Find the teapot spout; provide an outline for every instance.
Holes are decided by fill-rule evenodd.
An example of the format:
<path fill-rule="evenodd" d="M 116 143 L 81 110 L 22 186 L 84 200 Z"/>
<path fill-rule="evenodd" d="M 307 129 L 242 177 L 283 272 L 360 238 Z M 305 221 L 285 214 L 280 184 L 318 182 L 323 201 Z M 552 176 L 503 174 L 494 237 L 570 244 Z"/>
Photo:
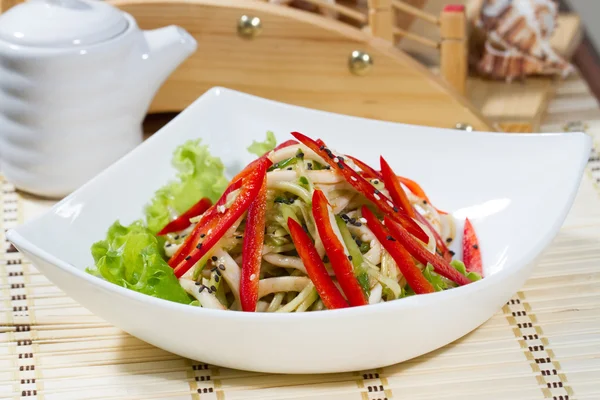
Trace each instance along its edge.
<path fill-rule="evenodd" d="M 143 32 L 148 51 L 142 55 L 142 60 L 150 82 L 156 82 L 156 90 L 164 82 L 174 69 L 178 67 L 186 58 L 196 50 L 197 46 L 196 40 L 186 31 L 180 27 L 173 25 L 162 28 Z"/>

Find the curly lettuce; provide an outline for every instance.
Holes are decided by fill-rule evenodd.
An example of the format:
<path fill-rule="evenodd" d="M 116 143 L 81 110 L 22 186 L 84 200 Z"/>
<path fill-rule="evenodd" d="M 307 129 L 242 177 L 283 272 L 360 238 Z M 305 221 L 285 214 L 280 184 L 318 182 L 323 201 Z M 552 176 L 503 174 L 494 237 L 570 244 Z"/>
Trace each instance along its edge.
<path fill-rule="evenodd" d="M 179 303 L 190 304 L 192 300 L 181 286 L 172 269 L 163 258 L 159 239 L 144 226 L 142 221 L 136 221 L 128 226 L 122 226 L 118 220 L 109 229 L 105 240 L 94 243 L 91 250 L 95 263 L 95 267 L 88 268 L 87 272 L 123 287 L 152 296 Z"/>
<path fill-rule="evenodd" d="M 262 142 L 254 141 L 247 149 L 250 153 L 254 154 L 258 157 L 260 157 L 266 153 L 272 150 L 276 147 L 276 139 L 274 133 L 269 130 L 266 134 L 266 139 Z"/>
<path fill-rule="evenodd" d="M 186 211 L 202 197 L 208 197 L 211 201 L 216 202 L 227 186 L 228 181 L 224 173 L 224 166 L 219 158 L 211 156 L 207 145 L 201 145 L 201 139 L 187 141 L 176 149 L 172 163 L 178 172 L 177 179 L 170 182 L 165 186 L 157 191 L 154 197 L 146 207 L 145 210 L 147 227 L 152 233 L 156 233 L 169 223 L 173 215 L 180 215 Z"/>

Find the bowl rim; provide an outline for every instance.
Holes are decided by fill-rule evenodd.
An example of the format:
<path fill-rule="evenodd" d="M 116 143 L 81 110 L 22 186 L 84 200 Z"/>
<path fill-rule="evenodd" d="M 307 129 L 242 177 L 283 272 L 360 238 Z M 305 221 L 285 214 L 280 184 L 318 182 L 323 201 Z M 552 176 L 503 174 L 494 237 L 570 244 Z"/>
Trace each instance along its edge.
<path fill-rule="evenodd" d="M 252 313 L 239 311 L 210 309 L 170 301 L 141 293 L 122 287 L 90 274 L 59 258 L 31 242 L 19 232 L 19 228 L 27 225 L 34 226 L 45 215 L 53 212 L 62 205 L 70 201 L 89 186 L 94 185 L 97 180 L 117 169 L 135 153 L 142 151 L 163 131 L 163 127 L 148 139 L 73 192 L 55 204 L 45 212 L 21 225 L 6 231 L 6 238 L 24 253 L 29 253 L 68 273 L 121 297 L 138 302 L 144 302 L 176 311 L 186 312 L 194 315 L 218 318 L 239 318 L 257 321 L 291 320 L 305 322 L 310 319 L 337 317 L 350 317 L 367 312 L 386 313 L 390 311 L 399 312 L 404 309 L 417 308 L 448 299 L 481 291 L 510 277 L 526 267 L 537 258 L 557 234 L 571 208 L 581 182 L 591 148 L 592 138 L 583 132 L 556 133 L 529 133 L 517 135 L 523 138 L 558 136 L 579 136 L 582 141 L 582 153 L 578 161 L 578 167 L 572 169 L 576 173 L 569 191 L 570 195 L 559 215 L 555 220 L 548 234 L 539 239 L 520 259 L 515 259 L 498 271 L 478 281 L 451 289 L 425 295 L 417 295 L 388 302 L 316 312 L 294 313 L 266 313 L 256 312 Z M 256 101 L 267 102 L 277 106 L 314 112 L 327 116 L 335 116 L 396 126 L 416 126 L 412 125 L 333 113 L 274 101 L 223 87 L 213 87 L 199 97 L 165 126 L 180 118 L 197 103 L 209 97 L 236 96 Z M 499 132 L 461 132 L 461 134 L 482 134 L 513 138 L 517 136 Z M 452 129 L 419 126 L 426 129 L 456 131 Z"/>

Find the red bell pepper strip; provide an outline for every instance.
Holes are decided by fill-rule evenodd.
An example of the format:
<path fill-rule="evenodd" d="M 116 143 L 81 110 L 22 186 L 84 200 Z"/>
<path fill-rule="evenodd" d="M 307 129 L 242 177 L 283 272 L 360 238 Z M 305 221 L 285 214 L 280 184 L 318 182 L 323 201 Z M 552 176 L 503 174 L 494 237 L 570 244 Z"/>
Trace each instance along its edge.
<path fill-rule="evenodd" d="M 412 205 L 409 201 L 407 196 L 399 182 L 394 172 L 384 158 L 380 157 L 381 174 L 386 188 L 387 188 L 394 203 L 403 209 L 407 213 L 409 217 L 414 218 L 416 217 L 416 213 Z"/>
<path fill-rule="evenodd" d="M 428 236 L 421 227 L 402 210 L 397 207 L 384 195 L 376 189 L 367 181 L 353 169 L 345 163 L 343 157 L 333 155 L 322 141 L 317 142 L 298 132 L 292 132 L 293 136 L 320 156 L 337 172 L 344 177 L 347 182 L 371 201 L 383 212 L 398 222 L 408 230 L 414 236 L 425 242 L 428 240 Z"/>
<path fill-rule="evenodd" d="M 465 285 L 471 283 L 468 278 L 460 273 L 454 268 L 443 258 L 436 254 L 432 254 L 420 243 L 413 238 L 405 228 L 396 223 L 386 216 L 383 222 L 390 232 L 393 240 L 397 240 L 416 260 L 424 264 L 430 263 L 433 267 L 435 272 L 447 278 L 460 285 Z M 366 207 L 363 206 L 363 214 Z"/>
<path fill-rule="evenodd" d="M 217 214 L 212 219 L 207 221 L 199 231 L 198 240 L 195 244 L 192 250 L 174 269 L 175 276 L 179 278 L 184 274 L 210 250 L 224 235 L 227 231 L 243 214 L 258 194 L 265 178 L 267 168 L 273 163 L 267 158 L 260 161 L 249 175 L 243 178 L 243 184 L 238 195 L 231 206 L 225 210 L 224 214 Z"/>
<path fill-rule="evenodd" d="M 364 207 L 362 210 L 362 215 L 367 221 L 367 226 L 372 232 L 385 249 L 392 257 L 396 263 L 399 270 L 406 279 L 408 284 L 416 294 L 423 294 L 436 292 L 431 283 L 426 279 L 420 269 L 416 266 L 412 257 L 403 246 L 396 241 L 390 240 L 391 236 L 386 228 L 368 208 Z"/>
<path fill-rule="evenodd" d="M 482 259 L 477 236 L 469 219 L 467 218 L 464 225 L 463 240 L 463 261 L 468 272 L 475 272 L 483 276 Z"/>
<path fill-rule="evenodd" d="M 259 283 L 259 279 L 265 231 L 266 197 L 267 187 L 265 174 L 259 193 L 256 198 L 250 205 L 248 209 L 242 252 L 242 265 L 240 283 L 240 300 L 242 311 L 251 312 L 255 312 L 258 299 Z"/>
<path fill-rule="evenodd" d="M 174 269 L 192 250 L 198 241 L 202 233 L 203 227 L 217 215 L 219 206 L 223 206 L 226 204 L 228 195 L 232 192 L 239 189 L 243 183 L 241 179 L 232 183 L 224 192 L 215 205 L 211 206 L 203 215 L 201 219 L 194 228 L 192 232 L 188 235 L 183 243 L 171 258 L 168 263 Z"/>
<path fill-rule="evenodd" d="M 356 158 L 352 156 L 347 155 L 347 157 L 353 161 L 362 171 L 363 172 L 363 176 L 369 179 L 373 178 L 383 180 L 382 174 L 378 171 L 377 171 L 367 164 L 359 159 Z"/>
<path fill-rule="evenodd" d="M 249 164 L 232 179 L 232 182 L 240 179 L 249 174 L 260 160 L 268 158 L 268 155 L 272 152 L 279 150 L 283 148 L 298 144 L 298 142 L 294 140 L 289 140 L 282 143 L 276 147 L 272 150 L 267 152 L 260 157 L 254 160 Z"/>
<path fill-rule="evenodd" d="M 343 291 L 351 307 L 369 304 L 366 297 L 354 273 L 353 266 L 344 250 L 344 246 L 340 240 L 336 235 L 331 222 L 329 204 L 323 192 L 319 190 L 315 190 L 312 199 L 312 211 L 316 226 L 320 237 L 331 263 L 332 268 Z"/>
<path fill-rule="evenodd" d="M 181 231 L 185 229 L 191 225 L 190 219 L 198 216 L 202 214 L 208 210 L 212 204 L 211 200 L 207 198 L 202 198 L 189 209 L 178 217 L 167 224 L 162 230 L 157 233 L 158 236 L 165 235 L 172 232 L 176 232 Z"/>
<path fill-rule="evenodd" d="M 314 285 L 324 305 L 329 309 L 345 308 L 348 307 L 348 303 L 333 282 L 326 269 L 311 239 L 303 229 L 301 225 L 292 218 L 288 218 L 288 226 L 293 242 L 310 278 Z"/>
<path fill-rule="evenodd" d="M 415 195 L 423 199 L 430 204 L 432 204 L 422 188 L 418 183 L 408 178 L 400 176 L 397 176 L 398 180 L 403 184 Z M 447 212 L 438 209 L 434 207 L 438 213 L 446 215 Z"/>

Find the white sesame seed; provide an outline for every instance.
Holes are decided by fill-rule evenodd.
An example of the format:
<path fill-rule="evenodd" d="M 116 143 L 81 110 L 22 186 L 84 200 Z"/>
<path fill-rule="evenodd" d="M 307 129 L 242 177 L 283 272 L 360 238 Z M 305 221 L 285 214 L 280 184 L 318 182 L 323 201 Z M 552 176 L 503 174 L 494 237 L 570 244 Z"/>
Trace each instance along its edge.
<path fill-rule="evenodd" d="M 256 278 L 256 274 L 253 274 L 250 276 L 250 280 L 255 280 Z"/>
<path fill-rule="evenodd" d="M 339 158 L 338 157 L 334 157 L 333 160 L 336 164 L 337 163 L 339 162 Z"/>
<path fill-rule="evenodd" d="M 364 224 L 368 223 L 366 222 L 368 221 L 364 218 L 363 217 L 359 218 L 359 221 Z"/>
<path fill-rule="evenodd" d="M 379 195 L 378 194 L 374 194 L 374 196 L 376 200 L 380 200 L 381 199 Z"/>
<path fill-rule="evenodd" d="M 220 205 L 217 207 L 217 211 L 220 213 L 224 213 L 226 209 L 227 208 L 223 205 Z"/>
<path fill-rule="evenodd" d="M 355 176 L 351 176 L 351 178 L 353 181 L 357 181 L 357 178 Z"/>
<path fill-rule="evenodd" d="M 390 201 L 388 199 L 387 203 L 389 206 L 393 208 L 394 206 L 394 204 Z"/>

